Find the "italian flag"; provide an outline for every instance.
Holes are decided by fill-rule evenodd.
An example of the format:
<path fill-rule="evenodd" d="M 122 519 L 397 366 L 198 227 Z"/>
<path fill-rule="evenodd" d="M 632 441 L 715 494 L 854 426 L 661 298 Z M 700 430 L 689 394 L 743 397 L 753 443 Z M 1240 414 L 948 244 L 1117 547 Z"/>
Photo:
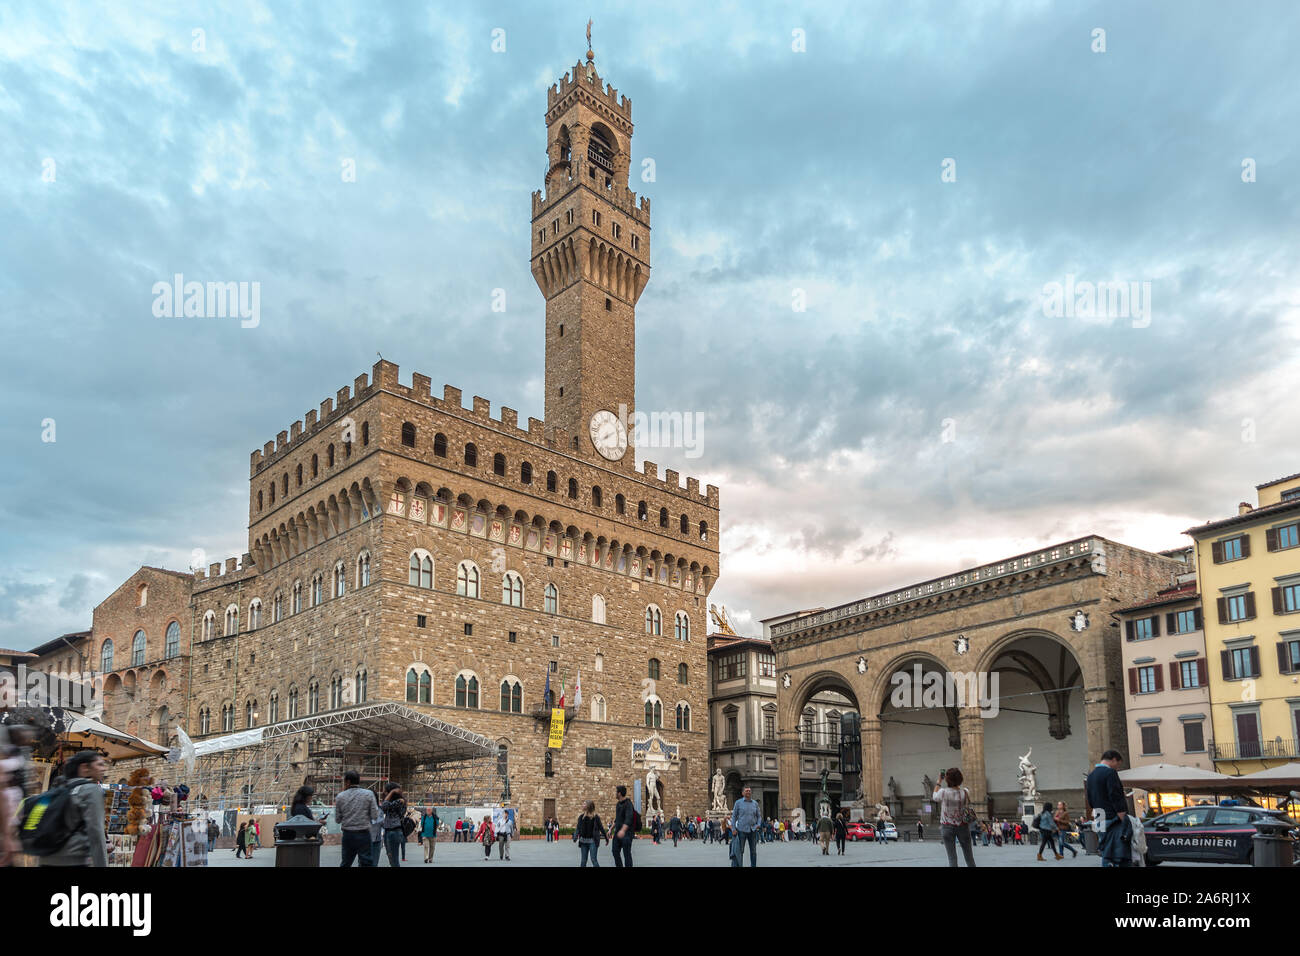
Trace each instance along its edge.
<path fill-rule="evenodd" d="M 561 691 L 559 699 L 559 707 L 562 711 L 565 707 L 565 699 L 566 695 L 564 678 L 562 676 L 561 681 Z"/>

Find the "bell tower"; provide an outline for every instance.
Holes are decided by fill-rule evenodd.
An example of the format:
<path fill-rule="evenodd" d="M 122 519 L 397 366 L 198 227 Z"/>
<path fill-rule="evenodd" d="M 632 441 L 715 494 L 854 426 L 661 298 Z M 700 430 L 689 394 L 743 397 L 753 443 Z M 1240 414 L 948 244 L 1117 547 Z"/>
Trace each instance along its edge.
<path fill-rule="evenodd" d="M 628 189 L 632 128 L 630 100 L 602 83 L 589 48 L 586 59 L 547 91 L 547 164 L 544 190 L 532 194 L 531 271 L 546 300 L 545 345 L 545 419 L 549 433 L 564 432 L 577 447 L 594 448 L 614 465 L 630 472 L 636 467 L 624 418 L 613 424 L 621 409 L 630 419 L 635 399 L 635 305 L 648 280 L 650 255 L 650 202 Z"/>

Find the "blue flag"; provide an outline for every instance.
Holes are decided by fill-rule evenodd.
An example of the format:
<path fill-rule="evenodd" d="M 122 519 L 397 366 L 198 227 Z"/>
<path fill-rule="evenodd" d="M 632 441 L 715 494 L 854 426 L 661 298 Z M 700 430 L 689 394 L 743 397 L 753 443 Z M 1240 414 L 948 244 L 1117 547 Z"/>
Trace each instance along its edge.
<path fill-rule="evenodd" d="M 549 709 L 552 705 L 549 671 L 549 665 L 546 670 L 546 676 L 544 696 L 544 702 Z"/>

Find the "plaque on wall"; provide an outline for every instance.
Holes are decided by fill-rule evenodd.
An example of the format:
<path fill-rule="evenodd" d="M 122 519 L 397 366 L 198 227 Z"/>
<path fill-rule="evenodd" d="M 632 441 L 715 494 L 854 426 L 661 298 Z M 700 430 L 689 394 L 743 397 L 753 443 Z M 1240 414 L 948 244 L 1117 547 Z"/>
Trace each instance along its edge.
<path fill-rule="evenodd" d="M 417 496 L 413 496 L 410 502 L 409 516 L 413 521 L 425 522 L 427 515 L 427 502 L 425 498 Z"/>
<path fill-rule="evenodd" d="M 403 494 L 395 491 L 390 496 L 387 513 L 400 516 L 404 514 L 405 508 L 405 499 Z"/>
<path fill-rule="evenodd" d="M 694 582 L 693 573 L 688 571 L 685 575 L 684 580 L 684 588 L 689 591 L 694 591 Z"/>
<path fill-rule="evenodd" d="M 658 568 L 658 583 L 663 584 L 668 584 L 668 567 L 661 563 Z"/>
<path fill-rule="evenodd" d="M 541 540 L 540 531 L 535 528 L 529 528 L 527 532 L 526 543 L 526 549 L 536 551 L 540 550 Z"/>
<path fill-rule="evenodd" d="M 675 567 L 672 571 L 671 578 L 671 585 L 676 588 L 680 588 L 682 584 L 681 574 L 680 569 Z"/>
<path fill-rule="evenodd" d="M 633 577 L 639 577 L 641 569 L 641 559 L 639 555 L 634 555 L 631 559 L 629 574 Z"/>
<path fill-rule="evenodd" d="M 505 524 L 503 520 L 499 518 L 495 518 L 490 522 L 489 529 L 489 539 L 496 542 L 504 542 L 505 532 Z"/>
<path fill-rule="evenodd" d="M 521 525 L 516 523 L 512 523 L 509 528 L 507 539 L 507 543 L 516 547 L 522 547 L 523 541 L 523 529 Z"/>
<path fill-rule="evenodd" d="M 567 538 L 560 539 L 559 548 L 559 557 L 565 561 L 571 561 L 573 557 L 573 545 L 571 539 Z"/>
<path fill-rule="evenodd" d="M 430 522 L 441 527 L 446 528 L 448 524 L 448 506 L 444 503 L 439 501 L 435 501 L 431 503 L 430 512 Z"/>
<path fill-rule="evenodd" d="M 542 552 L 546 554 L 554 557 L 557 553 L 557 538 L 554 533 L 548 532 L 544 538 Z"/>
<path fill-rule="evenodd" d="M 604 554 L 603 563 L 604 569 L 608 571 L 614 569 L 614 553 L 612 549 L 607 546 Z"/>
<path fill-rule="evenodd" d="M 469 518 L 470 524 L 470 534 L 474 536 L 482 538 L 486 537 L 487 531 L 487 517 L 484 513 L 476 511 L 471 514 Z"/>
<path fill-rule="evenodd" d="M 585 541 L 579 543 L 577 559 L 580 564 L 588 564 L 588 543 Z"/>
<path fill-rule="evenodd" d="M 628 558 L 625 552 L 619 552 L 615 559 L 614 566 L 614 570 L 620 574 L 626 574 Z M 607 568 L 610 566 L 607 561 Z"/>
<path fill-rule="evenodd" d="M 462 507 L 453 507 L 451 510 L 451 517 L 450 526 L 451 530 L 458 531 L 463 533 L 468 530 L 468 511 Z"/>

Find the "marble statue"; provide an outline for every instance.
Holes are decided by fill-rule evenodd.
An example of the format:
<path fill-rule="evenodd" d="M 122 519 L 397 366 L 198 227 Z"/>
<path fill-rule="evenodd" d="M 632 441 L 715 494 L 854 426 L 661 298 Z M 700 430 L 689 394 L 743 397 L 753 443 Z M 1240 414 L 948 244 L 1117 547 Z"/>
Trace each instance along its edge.
<path fill-rule="evenodd" d="M 821 777 L 821 793 L 829 795 L 829 782 L 830 772 L 828 768 L 823 768 L 820 775 Z"/>
<path fill-rule="evenodd" d="M 890 801 L 896 803 L 902 803 L 901 787 L 892 775 L 888 782 L 888 786 Z"/>
<path fill-rule="evenodd" d="M 935 788 L 935 786 L 928 774 L 925 774 L 923 778 L 923 797 L 927 799 L 932 796 Z"/>
<path fill-rule="evenodd" d="M 1036 766 L 1029 761 L 1032 751 L 1032 746 L 1025 755 L 1019 757 L 1018 780 L 1021 786 L 1023 799 L 1027 802 L 1037 802 L 1038 793 L 1036 777 Z"/>
<path fill-rule="evenodd" d="M 875 819 L 880 823 L 892 821 L 892 816 L 886 805 L 878 802 L 875 806 Z"/>
<path fill-rule="evenodd" d="M 727 810 L 725 792 L 725 779 L 719 767 L 712 778 L 712 800 L 711 811 L 725 812 Z"/>
<path fill-rule="evenodd" d="M 662 813 L 662 807 L 657 785 L 658 777 L 654 769 L 650 768 L 647 772 L 646 778 L 647 808 L 646 818 L 652 819 L 654 815 Z"/>

